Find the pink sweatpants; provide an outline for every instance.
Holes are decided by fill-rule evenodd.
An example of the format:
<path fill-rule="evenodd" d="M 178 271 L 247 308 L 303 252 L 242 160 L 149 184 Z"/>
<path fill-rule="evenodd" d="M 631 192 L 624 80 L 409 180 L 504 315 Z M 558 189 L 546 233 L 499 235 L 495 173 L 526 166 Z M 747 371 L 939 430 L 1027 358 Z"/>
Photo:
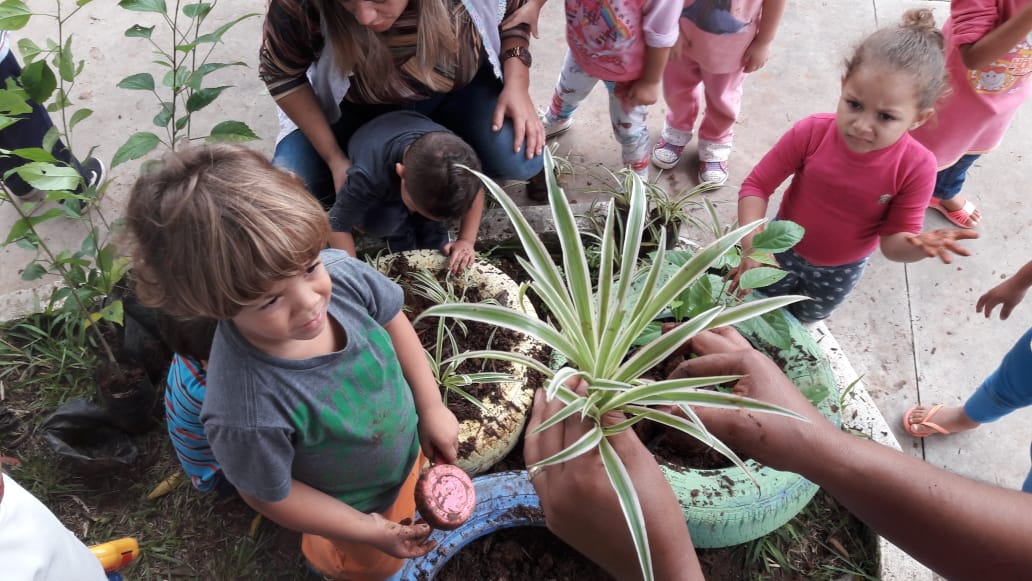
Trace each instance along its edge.
<path fill-rule="evenodd" d="M 733 126 L 740 111 L 743 81 L 746 75 L 742 70 L 724 74 L 716 74 L 705 71 L 693 60 L 683 58 L 670 61 L 665 69 L 662 83 L 665 101 L 669 109 L 665 121 L 663 139 L 675 145 L 685 145 L 690 139 L 704 96 L 706 108 L 699 129 L 700 157 L 708 144 L 717 145 L 717 149 L 726 149 L 729 154 L 733 135 Z M 704 161 L 727 161 L 726 152 L 724 158 Z"/>

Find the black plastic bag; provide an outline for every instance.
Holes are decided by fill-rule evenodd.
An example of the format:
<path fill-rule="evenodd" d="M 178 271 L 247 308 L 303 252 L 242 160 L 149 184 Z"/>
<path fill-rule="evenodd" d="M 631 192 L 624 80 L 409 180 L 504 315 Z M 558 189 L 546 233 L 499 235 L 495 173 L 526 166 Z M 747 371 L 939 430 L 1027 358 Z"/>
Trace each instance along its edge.
<path fill-rule="evenodd" d="M 132 442 L 128 433 L 115 427 L 109 414 L 97 405 L 83 398 L 75 398 L 59 407 L 39 428 L 39 432 L 52 450 L 76 471 L 85 476 L 98 475 L 124 469 L 135 462 L 139 454 L 136 445 Z"/>

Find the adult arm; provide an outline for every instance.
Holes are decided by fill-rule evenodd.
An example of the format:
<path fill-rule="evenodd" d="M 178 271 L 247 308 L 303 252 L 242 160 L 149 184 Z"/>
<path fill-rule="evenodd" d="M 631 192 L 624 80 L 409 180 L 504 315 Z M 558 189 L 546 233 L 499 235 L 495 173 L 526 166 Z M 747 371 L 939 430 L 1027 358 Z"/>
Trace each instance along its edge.
<path fill-rule="evenodd" d="M 400 311 L 384 326 L 389 334 L 404 375 L 412 391 L 414 402 L 419 419 L 418 429 L 424 454 L 432 461 L 448 463 L 454 463 L 457 455 L 458 445 L 458 422 L 453 413 L 443 404 L 440 389 L 428 364 L 425 352 L 415 331 L 406 315 Z"/>
<path fill-rule="evenodd" d="M 1032 30 L 1032 5 L 1026 5 L 1011 18 L 992 29 L 973 42 L 961 44 L 958 48 L 962 61 L 967 68 L 973 70 L 981 69 L 990 65 L 996 60 L 1014 49 Z M 977 4 L 978 9 L 993 11 L 983 17 L 988 25 L 994 25 L 998 16 L 995 2 L 987 5 Z M 962 19 L 967 15 L 976 12 L 975 6 L 954 19 Z M 962 1 L 953 1 L 953 7 L 962 6 L 973 3 Z"/>
<path fill-rule="evenodd" d="M 820 485 L 867 525 L 946 578 L 1022 578 L 1032 566 L 1032 495 L 981 483 L 948 472 L 899 451 L 842 432 L 821 416 L 768 357 L 734 342 L 738 333 L 728 328 L 699 334 L 691 342 L 692 351 L 702 356 L 683 362 L 674 373 L 675 377 L 732 374 L 746 375 L 736 384 L 734 392 L 790 408 L 811 420 L 807 422 L 770 414 L 707 408 L 695 408 L 709 430 L 733 447 L 774 468 L 796 472 Z"/>
<path fill-rule="evenodd" d="M 445 245 L 443 252 L 449 257 L 448 266 L 451 274 L 458 274 L 470 266 L 475 259 L 475 244 L 481 222 L 485 201 L 484 189 L 480 189 L 475 196 L 471 206 L 461 220 L 458 239 Z"/>
<path fill-rule="evenodd" d="M 348 161 L 337 142 L 319 105 L 307 77 L 307 69 L 318 57 L 319 52 L 324 49 L 317 9 L 312 4 L 289 0 L 270 0 L 263 25 L 262 44 L 259 56 L 259 74 L 277 104 L 307 137 L 332 172 L 336 191 L 340 189 L 346 179 Z"/>
<path fill-rule="evenodd" d="M 531 35 L 535 38 L 540 38 L 538 32 L 538 24 L 540 13 L 547 0 L 527 0 L 525 4 L 506 16 L 501 23 L 501 28 L 506 29 L 513 27 L 520 24 L 525 24 L 529 26 Z"/>
<path fill-rule="evenodd" d="M 540 498 L 549 530 L 606 570 L 610 575 L 622 581 L 642 579 L 636 552 L 621 509 L 597 450 L 567 462 L 543 468 L 531 481 Z M 681 508 L 671 488 L 660 471 L 655 459 L 631 429 L 608 438 L 626 467 L 639 498 L 645 518 L 655 578 L 674 580 L 702 580 L 702 572 L 687 529 Z M 524 457 L 529 466 L 558 452 L 583 436 L 591 426 L 576 415 L 540 433 L 533 433 L 539 424 L 561 410 L 562 404 L 558 399 L 548 402 L 543 392 L 537 390 L 524 444 Z M 619 413 L 603 419 L 608 426 L 622 420 Z"/>
<path fill-rule="evenodd" d="M 435 543 L 427 540 L 431 530 L 427 524 L 394 523 L 375 513 L 366 514 L 337 499 L 299 481 L 293 479 L 288 497 L 278 502 L 263 501 L 241 491 L 240 497 L 250 506 L 264 516 L 286 528 L 331 539 L 371 545 L 390 555 L 399 558 L 411 558 L 424 555 L 434 547 Z"/>
<path fill-rule="evenodd" d="M 502 62 L 503 76 L 503 88 L 499 96 L 492 121 L 492 130 L 500 131 L 506 117 L 512 120 L 515 135 L 513 147 L 513 152 L 525 151 L 526 158 L 530 159 L 536 155 L 541 155 L 545 141 L 544 129 L 535 109 L 529 93 L 530 74 L 529 69 L 520 59 L 515 57 L 506 59 Z M 508 27 L 501 27 L 501 54 L 512 48 L 522 47 L 529 49 L 529 28 L 525 23 Z M 513 6 L 514 2 L 510 1 L 509 5 Z"/>
<path fill-rule="evenodd" d="M 326 118 L 318 104 L 311 86 L 306 84 L 277 99 L 277 104 L 305 135 L 332 172 L 335 191 L 339 191 L 348 179 L 347 172 L 351 164 L 337 140 Z"/>
<path fill-rule="evenodd" d="M 785 9 L 786 0 L 765 0 L 762 5 L 762 9 L 759 19 L 756 36 L 747 48 L 743 55 L 742 62 L 744 73 L 751 73 L 763 67 L 769 58 L 771 46 Z"/>
<path fill-rule="evenodd" d="M 1023 266 L 1017 273 L 988 291 L 979 298 L 976 304 L 976 312 L 984 312 L 986 318 L 990 318 L 994 309 L 998 305 L 1002 305 L 1000 313 L 1001 320 L 1006 320 L 1012 311 L 1023 299 L 1027 291 L 1032 285 L 1032 260 Z"/>

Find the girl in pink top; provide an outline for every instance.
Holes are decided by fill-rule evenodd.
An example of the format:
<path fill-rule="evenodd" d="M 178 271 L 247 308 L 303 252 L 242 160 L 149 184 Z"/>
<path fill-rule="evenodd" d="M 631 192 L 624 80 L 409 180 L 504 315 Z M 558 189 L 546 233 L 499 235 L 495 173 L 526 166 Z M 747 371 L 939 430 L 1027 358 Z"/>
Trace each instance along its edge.
<path fill-rule="evenodd" d="M 792 304 L 790 309 L 804 323 L 825 319 L 846 297 L 861 277 L 867 258 L 878 246 L 889 260 L 911 262 L 936 255 L 949 264 L 952 252 L 966 256 L 970 253 L 955 241 L 978 236 L 973 231 L 941 230 L 921 233 L 924 211 L 932 191 L 936 172 L 934 156 L 907 133 L 927 120 L 946 84 L 942 37 L 929 10 L 908 10 L 900 26 L 879 30 L 862 42 L 847 64 L 837 113 L 813 115 L 798 122 L 755 167 L 741 187 L 738 208 L 739 223 L 747 224 L 765 217 L 769 198 L 786 178 L 793 176 L 778 212 L 778 218 L 795 221 L 806 229 L 803 239 L 791 250 L 774 256 L 787 276 L 762 290 L 769 295 L 801 294 L 813 300 Z M 744 257 L 733 282 L 737 288 L 742 273 L 760 264 Z M 743 256 L 749 255 L 753 233 L 742 240 Z"/>
<path fill-rule="evenodd" d="M 681 6 L 681 0 L 566 0 L 567 41 L 569 48 L 550 106 L 543 119 L 547 138 L 555 137 L 569 129 L 574 111 L 600 80 L 604 81 L 610 95 L 610 116 L 616 140 L 621 144 L 623 163 L 648 179 L 649 137 L 646 122 L 647 106 L 655 103 L 659 95 L 659 84 L 670 50 L 677 39 L 677 14 Z"/>
<path fill-rule="evenodd" d="M 706 108 L 699 130 L 699 181 L 722 184 L 728 179 L 727 164 L 732 147 L 733 127 L 740 110 L 744 76 L 763 67 L 768 58 L 770 47 L 783 13 L 786 0 L 685 0 L 680 20 L 680 39 L 673 49 L 670 62 L 663 75 L 664 98 L 669 108 L 660 140 L 652 151 L 652 163 L 661 169 L 672 169 L 679 163 L 684 146 L 692 139 L 694 126 L 704 94 Z"/>
<path fill-rule="evenodd" d="M 982 215 L 969 200 L 959 195 L 968 169 L 980 155 L 993 149 L 998 145 L 1018 108 L 1029 96 L 1032 67 L 1032 0 L 952 0 L 950 17 L 943 26 L 947 49 L 947 64 L 951 81 L 951 92 L 937 108 L 935 118 L 914 133 L 914 137 L 934 153 L 939 168 L 934 193 L 929 205 L 960 227 L 973 228 Z"/>

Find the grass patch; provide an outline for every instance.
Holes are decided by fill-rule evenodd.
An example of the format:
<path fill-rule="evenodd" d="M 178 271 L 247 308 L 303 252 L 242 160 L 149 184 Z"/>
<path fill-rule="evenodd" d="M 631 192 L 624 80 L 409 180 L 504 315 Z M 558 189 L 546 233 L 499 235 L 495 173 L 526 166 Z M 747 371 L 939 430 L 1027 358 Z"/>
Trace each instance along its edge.
<path fill-rule="evenodd" d="M 822 488 L 802 512 L 785 525 L 763 537 L 739 546 L 716 550 L 699 550 L 699 556 L 708 581 L 812 580 L 863 579 L 872 581 L 878 579 L 879 565 L 876 535 L 843 507 Z"/>
<path fill-rule="evenodd" d="M 5 409 L 17 419 L 0 433 L 0 456 L 11 456 L 21 460 L 21 466 L 6 468 L 9 474 L 44 503 L 75 534 L 89 546 L 128 536 L 139 542 L 142 556 L 122 572 L 127 579 L 246 579 L 269 580 L 306 579 L 308 574 L 300 553 L 300 536 L 264 519 L 251 535 L 255 512 L 237 497 L 223 499 L 195 491 L 186 481 L 170 493 L 154 501 L 146 498 L 151 489 L 171 474 L 181 470 L 162 422 L 145 434 L 132 437 L 141 454 L 132 467 L 90 477 L 79 475 L 47 446 L 37 428 L 59 405 L 75 397 L 90 397 L 94 389 L 91 374 L 99 360 L 83 337 L 70 333 L 60 320 L 40 313 L 0 327 L 0 411 Z"/>

